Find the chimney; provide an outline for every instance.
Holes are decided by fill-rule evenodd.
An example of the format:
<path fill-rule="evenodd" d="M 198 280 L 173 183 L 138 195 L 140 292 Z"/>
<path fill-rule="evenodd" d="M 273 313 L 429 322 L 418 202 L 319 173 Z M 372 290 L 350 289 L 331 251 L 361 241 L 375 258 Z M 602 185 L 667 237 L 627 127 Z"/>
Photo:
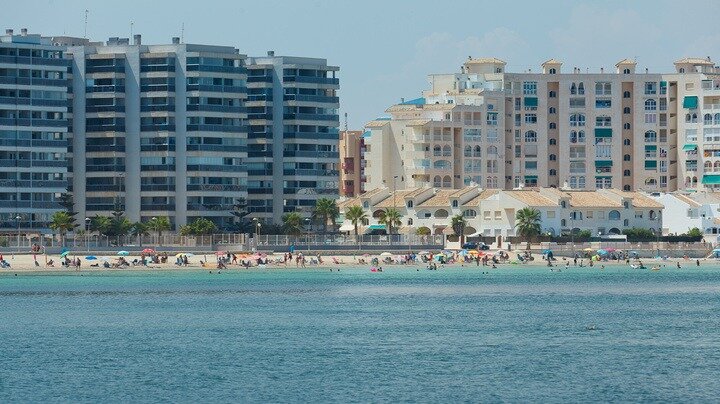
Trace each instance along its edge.
<path fill-rule="evenodd" d="M 27 36 L 27 30 L 28 32 L 27 28 L 21 28 L 21 35 L 23 36 Z"/>
<path fill-rule="evenodd" d="M 274 51 L 267 51 L 267 56 L 270 57 L 274 57 L 275 55 Z"/>
<path fill-rule="evenodd" d="M 134 38 L 134 45 L 141 45 L 141 34 L 135 34 L 133 38 Z"/>
<path fill-rule="evenodd" d="M 646 66 L 645 71 L 645 73 L 648 74 L 649 70 Z"/>
<path fill-rule="evenodd" d="M 604 73 L 604 69 L 602 66 L 600 69 L 600 73 Z"/>
<path fill-rule="evenodd" d="M 11 35 L 12 37 L 13 33 L 13 29 L 6 29 L 6 35 Z"/>
<path fill-rule="evenodd" d="M 180 38 L 178 37 L 172 37 L 172 44 L 180 44 Z"/>

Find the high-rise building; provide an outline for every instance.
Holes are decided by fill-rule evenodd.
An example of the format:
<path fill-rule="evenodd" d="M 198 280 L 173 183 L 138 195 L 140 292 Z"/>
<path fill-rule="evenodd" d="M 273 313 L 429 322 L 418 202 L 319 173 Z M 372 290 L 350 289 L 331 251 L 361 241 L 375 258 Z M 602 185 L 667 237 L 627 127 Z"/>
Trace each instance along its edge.
<path fill-rule="evenodd" d="M 68 60 L 64 58 L 64 48 L 53 44 L 51 40 L 35 34 L 29 34 L 24 28 L 18 36 L 10 28 L 0 38 L 0 231 L 48 232 L 50 219 L 53 213 L 61 208 L 56 199 L 67 189 L 67 126 Z"/>
<path fill-rule="evenodd" d="M 341 197 L 353 197 L 359 195 L 364 192 L 364 185 L 365 179 L 364 172 L 365 158 L 364 131 L 347 131 L 340 131 L 339 155 L 340 157 L 340 181 L 339 192 Z"/>
<path fill-rule="evenodd" d="M 145 221 L 158 216 L 168 216 L 176 227 L 200 217 L 212 219 L 220 229 L 230 227 L 235 217 L 230 213 L 238 200 L 246 197 L 247 117 L 245 108 L 247 71 L 245 64 L 246 57 L 234 47 L 186 44 L 175 38 L 168 45 L 142 45 L 141 35 L 135 35 L 132 45 L 128 38 L 111 38 L 105 43 L 68 47 L 68 54 L 72 59 L 72 141 L 71 145 L 72 189 L 77 209 L 83 217 L 107 215 L 115 209 L 123 210 L 130 221 Z"/>
<path fill-rule="evenodd" d="M 372 133 L 367 142 L 368 160 L 366 170 L 369 189 L 386 186 L 396 175 L 398 188 L 427 187 L 460 188 L 474 183 L 486 188 L 555 187 L 574 189 L 613 188 L 654 192 L 720 187 L 720 150 L 720 113 L 714 114 L 720 102 L 720 70 L 708 59 L 685 58 L 675 62 L 675 73 L 637 72 L 635 61 L 625 59 L 617 63 L 613 71 L 586 72 L 577 67 L 566 73 L 561 72 L 562 62 L 552 59 L 542 64 L 540 72 L 508 73 L 505 62 L 495 58 L 466 60 L 459 73 L 429 76 L 430 88 L 418 99 L 391 106 L 387 111 L 391 117 L 372 121 L 365 126 Z"/>
<path fill-rule="evenodd" d="M 284 213 L 297 211 L 308 217 L 317 199 L 323 197 L 337 198 L 339 177 L 338 162 L 339 99 L 336 93 L 339 88 L 338 67 L 328 66 L 326 60 L 300 57 L 275 56 L 273 52 L 268 52 L 267 56 L 248 58 L 248 100 L 247 104 L 249 125 L 247 169 L 248 175 L 248 207 L 251 217 L 280 224 Z"/>

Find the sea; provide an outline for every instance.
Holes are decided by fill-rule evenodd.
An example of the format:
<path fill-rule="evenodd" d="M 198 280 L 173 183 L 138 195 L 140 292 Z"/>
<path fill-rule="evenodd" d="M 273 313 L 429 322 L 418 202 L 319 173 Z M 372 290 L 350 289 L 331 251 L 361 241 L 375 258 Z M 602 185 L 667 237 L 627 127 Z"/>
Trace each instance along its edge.
<path fill-rule="evenodd" d="M 383 402 L 717 402 L 720 396 L 720 266 L 664 267 L 656 271 L 616 267 L 570 268 L 557 272 L 541 267 L 452 267 L 433 271 L 418 267 L 388 267 L 382 272 L 370 272 L 368 268 L 244 270 L 209 271 L 205 270 L 46 273 L 16 275 L 9 271 L 0 272 L 0 403 L 29 402 L 256 402 L 260 403 Z"/>

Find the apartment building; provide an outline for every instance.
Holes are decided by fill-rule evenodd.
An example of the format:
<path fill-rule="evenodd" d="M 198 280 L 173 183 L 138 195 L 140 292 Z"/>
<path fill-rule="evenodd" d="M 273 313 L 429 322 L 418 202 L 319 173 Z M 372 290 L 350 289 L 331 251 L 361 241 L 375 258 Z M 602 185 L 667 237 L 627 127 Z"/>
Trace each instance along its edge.
<path fill-rule="evenodd" d="M 338 140 L 339 134 L 338 98 L 339 80 L 336 75 L 340 68 L 328 65 L 325 59 L 279 56 L 270 51 L 266 56 L 248 58 L 248 97 L 247 106 L 249 123 L 247 168 L 248 178 L 248 208 L 251 217 L 280 224 L 285 213 L 297 211 L 309 218 L 317 199 L 323 197 L 338 198 L 339 164 Z"/>
<path fill-rule="evenodd" d="M 453 216 L 462 215 L 467 222 L 466 236 L 502 237 L 516 236 L 516 213 L 525 207 L 539 210 L 541 231 L 545 234 L 562 235 L 588 230 L 594 235 L 610 235 L 621 234 L 623 228 L 637 227 L 649 229 L 659 235 L 663 228 L 663 205 L 643 193 L 606 189 L 592 191 L 578 190 L 559 190 L 555 188 L 542 188 L 515 190 L 484 189 L 474 186 L 457 189 L 437 188 L 411 188 L 393 191 L 388 188 L 377 188 L 353 198 L 345 198 L 338 204 L 343 215 L 350 206 L 360 206 L 369 214 L 363 230 L 376 229 L 379 224 L 378 220 L 383 210 L 389 208 L 397 209 L 402 215 L 401 233 L 413 233 L 422 228 L 432 234 L 454 235 L 451 223 Z M 340 230 L 351 231 L 355 228 L 344 224 Z"/>
<path fill-rule="evenodd" d="M 466 60 L 458 74 L 429 75 L 429 86 L 422 98 L 388 108 L 389 118 L 372 121 L 365 126 L 374 134 L 368 144 L 368 188 L 383 186 L 395 172 L 400 174 L 399 187 L 426 186 L 460 188 L 474 183 L 489 188 L 551 187 L 583 190 L 615 188 L 627 191 L 671 191 L 677 189 L 697 189 L 720 186 L 720 162 L 714 163 L 720 156 L 720 115 L 713 112 L 720 103 L 720 70 L 708 59 L 685 58 L 675 62 L 675 72 L 665 74 L 638 72 L 635 60 L 620 60 L 614 68 L 591 73 L 574 66 L 571 72 L 563 72 L 562 62 L 552 59 L 543 63 L 539 72 L 505 72 L 505 61 L 494 58 Z"/>
<path fill-rule="evenodd" d="M 340 197 L 352 197 L 360 194 L 364 191 L 365 177 L 364 173 L 365 159 L 365 132 L 361 131 L 349 131 L 340 131 L 339 154 L 340 167 L 339 190 Z"/>
<path fill-rule="evenodd" d="M 68 47 L 67 54 L 72 63 L 72 101 L 70 157 L 71 161 L 72 190 L 80 217 L 107 215 L 115 209 L 123 210 L 130 221 L 145 221 L 157 216 L 168 216 L 176 228 L 200 217 L 211 219 L 221 228 L 229 228 L 234 220 L 231 211 L 238 200 L 247 196 L 247 113 L 244 105 L 247 95 L 247 78 L 246 57 L 234 47 L 186 44 L 175 38 L 168 45 L 143 45 L 141 36 L 135 34 L 132 45 L 128 38 L 110 38 L 107 42 Z"/>
<path fill-rule="evenodd" d="M 68 79 L 67 73 L 70 62 L 64 58 L 64 48 L 53 44 L 51 40 L 35 34 L 29 34 L 25 28 L 18 34 L 9 28 L 0 38 L 0 231 L 48 233 L 51 215 L 60 208 L 56 198 L 67 189 L 67 110 Z"/>

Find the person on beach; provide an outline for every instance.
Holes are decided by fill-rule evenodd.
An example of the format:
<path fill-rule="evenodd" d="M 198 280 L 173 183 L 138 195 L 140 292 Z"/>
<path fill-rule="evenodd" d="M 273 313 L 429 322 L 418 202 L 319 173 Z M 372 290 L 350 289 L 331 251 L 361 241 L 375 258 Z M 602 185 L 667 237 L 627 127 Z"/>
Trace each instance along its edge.
<path fill-rule="evenodd" d="M 680 262 L 678 260 L 677 264 L 677 268 L 681 268 Z"/>
<path fill-rule="evenodd" d="M 696 266 L 698 266 L 699 268 L 700 264 L 699 259 L 696 259 Z"/>

